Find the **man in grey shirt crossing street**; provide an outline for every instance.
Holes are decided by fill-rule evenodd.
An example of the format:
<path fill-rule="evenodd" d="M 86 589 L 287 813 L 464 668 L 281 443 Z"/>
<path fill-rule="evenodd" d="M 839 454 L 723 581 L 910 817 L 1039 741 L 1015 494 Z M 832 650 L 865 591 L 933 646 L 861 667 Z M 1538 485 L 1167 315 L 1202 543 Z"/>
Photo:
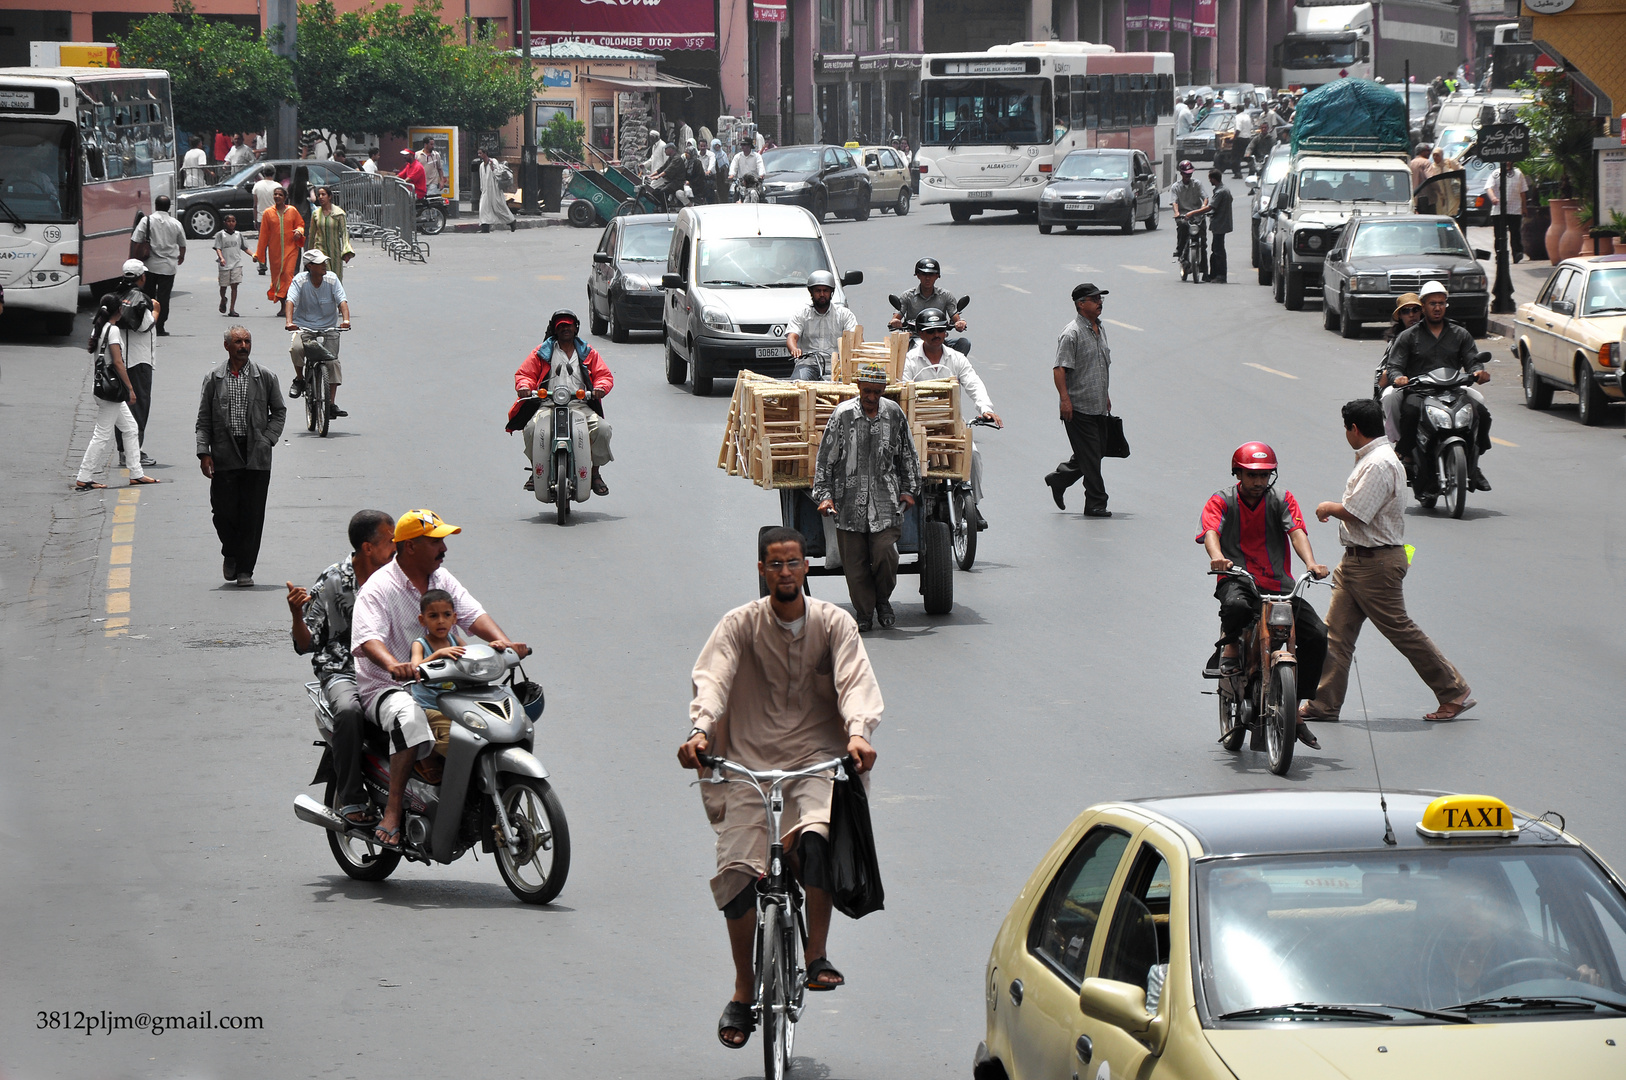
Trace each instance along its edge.
<path fill-rule="evenodd" d="M 1111 517 L 1107 506 L 1108 498 L 1101 472 L 1105 416 L 1112 410 L 1109 390 L 1110 348 L 1100 320 L 1103 297 L 1109 293 L 1085 282 L 1071 291 L 1077 317 L 1064 327 L 1059 338 L 1053 376 L 1060 399 L 1060 413 L 1072 450 L 1072 456 L 1044 478 L 1059 509 L 1065 509 L 1064 491 L 1082 478 L 1085 491 L 1085 517 Z"/>

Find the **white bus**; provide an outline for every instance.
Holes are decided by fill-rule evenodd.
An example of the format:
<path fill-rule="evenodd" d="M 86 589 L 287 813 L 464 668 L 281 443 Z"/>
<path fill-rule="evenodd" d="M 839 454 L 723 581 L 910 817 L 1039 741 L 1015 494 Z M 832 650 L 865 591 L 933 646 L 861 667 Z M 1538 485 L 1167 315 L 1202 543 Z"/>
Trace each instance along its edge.
<path fill-rule="evenodd" d="M 923 58 L 921 81 L 922 126 L 916 159 L 922 204 L 947 203 L 956 222 L 986 210 L 1009 209 L 1036 215 L 1039 197 L 1054 164 L 1072 150 L 1085 147 L 1141 149 L 1159 168 L 1162 186 L 1172 183 L 1174 162 L 1173 131 L 1174 58 L 1172 53 L 1119 53 L 1110 46 L 1081 42 L 1043 41 L 994 46 L 986 52 L 930 54 Z"/>
<path fill-rule="evenodd" d="M 116 279 L 129 252 L 129 238 L 137 222 L 152 209 L 158 195 L 174 195 L 175 137 L 168 73 L 160 70 L 108 68 L 0 68 L 0 279 L 7 307 L 46 312 L 51 333 L 71 333 L 81 285 L 99 286 Z"/>

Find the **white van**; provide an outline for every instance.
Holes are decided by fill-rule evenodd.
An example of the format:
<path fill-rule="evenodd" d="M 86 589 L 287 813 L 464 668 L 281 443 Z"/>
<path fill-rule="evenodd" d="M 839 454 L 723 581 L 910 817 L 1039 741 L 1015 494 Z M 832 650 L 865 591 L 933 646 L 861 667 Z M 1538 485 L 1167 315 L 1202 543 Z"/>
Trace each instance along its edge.
<path fill-rule="evenodd" d="M 786 323 L 811 301 L 805 284 L 811 274 L 822 269 L 839 277 L 833 303 L 845 303 L 842 287 L 861 283 L 862 271 L 839 275 L 821 229 L 806 209 L 789 205 L 739 203 L 689 207 L 679 212 L 661 285 L 665 291 L 663 322 L 667 380 L 681 386 L 688 375 L 695 396 L 710 395 L 715 377 L 731 378 L 746 369 L 777 377 L 789 377 L 793 364 L 785 341 Z"/>

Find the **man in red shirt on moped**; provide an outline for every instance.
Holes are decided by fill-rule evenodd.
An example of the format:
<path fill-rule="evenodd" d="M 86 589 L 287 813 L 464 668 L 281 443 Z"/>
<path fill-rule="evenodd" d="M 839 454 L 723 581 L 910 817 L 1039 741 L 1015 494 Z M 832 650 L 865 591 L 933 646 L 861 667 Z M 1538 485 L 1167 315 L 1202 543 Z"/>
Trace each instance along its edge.
<path fill-rule="evenodd" d="M 1257 590 L 1238 577 L 1220 576 L 1214 595 L 1220 601 L 1221 639 L 1220 672 L 1229 675 L 1240 669 L 1239 637 L 1260 614 L 1260 592 L 1285 595 L 1294 589 L 1291 555 L 1295 550 L 1317 580 L 1328 576 L 1328 568 L 1315 561 L 1298 503 L 1291 492 L 1276 493 L 1277 459 L 1271 447 L 1258 441 L 1241 445 L 1232 456 L 1232 473 L 1238 483 L 1229 490 L 1214 493 L 1203 509 L 1197 541 L 1205 546 L 1213 572 L 1238 566 L 1254 576 Z M 1327 652 L 1327 628 L 1313 607 L 1301 597 L 1293 599 L 1294 606 L 1300 698 L 1314 698 Z M 1320 748 L 1304 722 L 1298 723 L 1298 738 L 1313 748 Z"/>

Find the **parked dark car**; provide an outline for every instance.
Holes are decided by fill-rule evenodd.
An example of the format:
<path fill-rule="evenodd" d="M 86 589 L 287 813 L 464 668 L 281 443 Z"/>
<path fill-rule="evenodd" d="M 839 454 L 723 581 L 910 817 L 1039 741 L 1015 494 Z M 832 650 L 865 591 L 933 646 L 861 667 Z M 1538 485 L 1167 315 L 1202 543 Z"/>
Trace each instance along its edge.
<path fill-rule="evenodd" d="M 822 222 L 827 213 L 850 217 L 858 221 L 868 220 L 871 208 L 872 192 L 870 176 L 845 149 L 830 145 L 806 145 L 775 148 L 763 153 L 764 169 L 763 197 L 766 202 L 800 205 L 812 212 L 816 220 Z"/>
<path fill-rule="evenodd" d="M 1235 112 L 1216 107 L 1203 117 L 1190 133 L 1177 137 L 1176 159 L 1198 162 L 1212 162 L 1214 167 L 1223 171 L 1229 167 L 1233 153 L 1241 153 L 1241 148 L 1234 147 L 1236 128 Z"/>
<path fill-rule="evenodd" d="M 1362 322 L 1389 322 L 1397 295 L 1418 292 L 1427 281 L 1438 280 L 1449 290 L 1448 318 L 1461 323 L 1478 338 L 1486 335 L 1490 302 L 1486 271 L 1477 259 L 1490 257 L 1489 252 L 1473 250 L 1454 219 L 1436 215 L 1388 215 L 1366 218 L 1352 217 L 1323 262 L 1324 326 L 1347 337 L 1358 337 Z"/>
<path fill-rule="evenodd" d="M 174 215 L 183 225 L 188 236 L 195 239 L 211 238 L 221 227 L 224 214 L 235 213 L 239 232 L 257 232 L 258 218 L 254 211 L 253 187 L 265 166 L 272 166 L 279 181 L 291 176 L 293 170 L 302 165 L 308 167 L 311 187 L 336 183 L 340 175 L 357 171 L 347 166 L 330 160 L 279 159 L 258 161 L 237 171 L 218 184 L 206 187 L 182 189 L 177 193 Z"/>
<path fill-rule="evenodd" d="M 619 215 L 606 226 L 595 254 L 588 281 L 588 307 L 592 333 L 609 335 L 614 342 L 627 342 L 629 331 L 662 331 L 665 294 L 661 287 L 676 214 Z"/>
<path fill-rule="evenodd" d="M 1291 165 L 1291 151 L 1288 145 L 1280 143 L 1270 149 L 1257 175 L 1249 182 L 1250 198 L 1252 266 L 1259 269 L 1259 284 L 1271 284 L 1270 272 L 1272 243 L 1269 229 L 1273 224 L 1265 211 L 1278 185 L 1287 174 Z"/>
<path fill-rule="evenodd" d="M 1055 168 L 1040 196 L 1038 207 L 1038 231 L 1046 235 L 1059 224 L 1074 232 L 1080 226 L 1118 226 L 1125 234 L 1133 231 L 1136 221 L 1144 221 L 1148 230 L 1157 228 L 1159 213 L 1159 194 L 1155 175 L 1144 152 L 1126 149 L 1087 149 L 1071 151 Z"/>

